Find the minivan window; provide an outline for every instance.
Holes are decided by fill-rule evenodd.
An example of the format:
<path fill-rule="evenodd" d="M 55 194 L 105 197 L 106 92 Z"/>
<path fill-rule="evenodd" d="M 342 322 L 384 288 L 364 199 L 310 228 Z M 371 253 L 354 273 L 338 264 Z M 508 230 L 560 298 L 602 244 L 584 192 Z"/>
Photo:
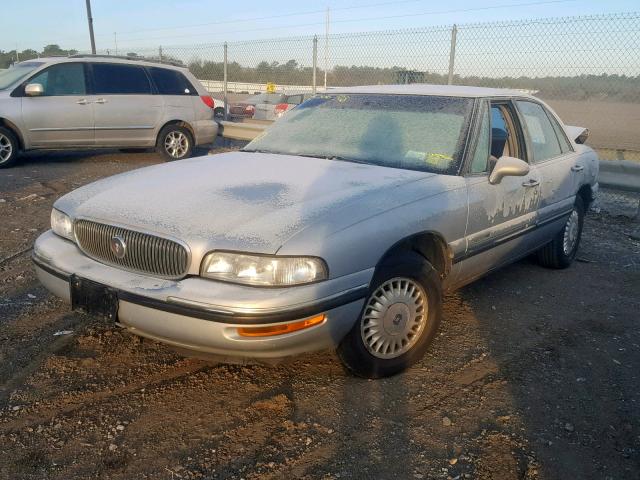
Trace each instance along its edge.
<path fill-rule="evenodd" d="M 151 87 L 146 73 L 142 67 L 138 66 L 124 64 L 92 63 L 93 77 L 94 93 L 99 95 L 138 94 L 151 94 Z"/>
<path fill-rule="evenodd" d="M 52 66 L 39 73 L 29 80 L 29 83 L 40 84 L 44 87 L 43 96 L 86 95 L 86 85 L 85 80 L 84 67 L 82 63 L 61 63 Z"/>
<path fill-rule="evenodd" d="M 191 84 L 181 72 L 164 68 L 154 67 L 150 67 L 148 70 L 157 89 L 159 94 L 164 95 L 195 95 L 197 93 Z"/>
<path fill-rule="evenodd" d="M 43 65 L 43 62 L 22 62 L 6 70 L 0 72 L 0 90 L 6 89 L 22 80 L 38 68 Z"/>

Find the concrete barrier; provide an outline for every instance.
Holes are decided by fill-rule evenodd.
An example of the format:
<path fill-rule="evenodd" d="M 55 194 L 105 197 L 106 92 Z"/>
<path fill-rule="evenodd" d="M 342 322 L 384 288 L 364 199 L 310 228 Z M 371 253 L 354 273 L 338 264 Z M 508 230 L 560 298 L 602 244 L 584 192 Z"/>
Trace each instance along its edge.
<path fill-rule="evenodd" d="M 631 192 L 640 193 L 640 163 L 622 160 L 601 160 L 600 165 L 599 182 L 602 187 Z"/>

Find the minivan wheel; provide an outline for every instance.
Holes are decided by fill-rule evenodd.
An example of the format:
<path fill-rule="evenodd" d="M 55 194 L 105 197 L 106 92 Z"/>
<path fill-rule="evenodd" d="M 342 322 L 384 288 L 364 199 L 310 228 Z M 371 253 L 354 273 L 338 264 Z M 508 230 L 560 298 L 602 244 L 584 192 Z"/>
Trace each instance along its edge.
<path fill-rule="evenodd" d="M 193 140 L 191 134 L 187 128 L 177 125 L 168 125 L 163 128 L 158 136 L 157 151 L 168 161 L 185 159 L 190 157 L 193 149 Z"/>
<path fill-rule="evenodd" d="M 577 196 L 572 210 L 562 230 L 556 234 L 552 241 L 540 249 L 537 253 L 538 260 L 541 265 L 548 268 L 561 269 L 569 267 L 573 261 L 577 253 L 581 237 L 583 226 L 585 211 L 584 203 L 581 197 Z"/>
<path fill-rule="evenodd" d="M 354 374 L 366 378 L 378 378 L 390 376 L 403 371 L 421 359 L 435 335 L 441 318 L 441 284 L 438 273 L 425 258 L 415 252 L 407 252 L 402 254 L 392 256 L 380 266 L 372 281 L 370 291 L 358 320 L 338 347 L 338 354 L 343 364 Z"/>
<path fill-rule="evenodd" d="M 18 156 L 19 146 L 16 136 L 12 131 L 4 127 L 0 127 L 0 168 L 4 168 L 12 166 L 15 162 Z"/>

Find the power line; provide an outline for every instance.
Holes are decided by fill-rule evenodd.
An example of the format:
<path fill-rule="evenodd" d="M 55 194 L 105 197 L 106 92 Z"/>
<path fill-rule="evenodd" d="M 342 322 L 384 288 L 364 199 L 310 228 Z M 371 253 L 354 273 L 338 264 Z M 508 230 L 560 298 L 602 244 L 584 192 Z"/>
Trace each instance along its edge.
<path fill-rule="evenodd" d="M 492 6 L 467 8 L 426 12 L 409 14 L 349 19 L 333 20 L 332 23 L 350 23 L 371 20 L 379 20 L 410 17 L 415 16 L 436 15 L 454 13 L 458 13 L 515 7 L 574 2 L 579 0 L 547 0 L 516 4 L 504 4 Z M 227 20 L 171 27 L 163 27 L 144 29 L 138 29 L 133 31 L 117 32 L 122 36 L 145 32 L 194 28 L 206 26 L 222 25 L 274 19 L 325 13 L 327 9 L 296 12 L 259 17 L 254 17 L 245 19 Z M 425 0 L 398 0 L 331 8 L 332 11 L 343 11 L 419 2 Z M 182 35 L 165 35 L 161 37 L 145 37 L 127 39 L 128 41 L 149 40 L 159 40 L 169 38 L 182 38 L 211 35 L 211 31 L 201 33 L 193 33 Z M 250 32 L 280 29 L 284 26 L 274 26 L 272 27 L 261 27 L 241 30 L 245 32 Z M 324 21 L 295 25 L 288 25 L 288 27 L 298 28 L 305 27 L 324 25 Z M 58 43 L 77 39 L 81 36 L 57 39 Z M 111 34 L 104 33 L 95 35 L 103 37 Z M 218 33 L 227 33 L 227 31 Z"/>
<path fill-rule="evenodd" d="M 351 19 L 332 20 L 332 24 L 339 23 L 351 23 L 374 20 L 383 20 L 430 15 L 438 15 L 456 13 L 463 13 L 477 11 L 483 11 L 495 9 L 542 5 L 575 2 L 580 0 L 546 0 L 544 1 L 539 1 L 514 4 L 506 4 L 482 7 L 477 7 L 462 9 L 455 9 L 405 14 L 391 15 L 372 17 L 366 17 Z M 127 41 L 150 40 L 163 40 L 169 38 L 188 38 L 207 35 L 212 35 L 212 31 L 202 33 L 193 33 L 181 35 L 167 35 L 160 37 L 144 37 L 129 39 Z M 248 29 L 243 29 L 242 32 L 250 32 L 281 29 L 285 26 L 281 25 L 280 26 L 264 27 Z M 288 28 L 296 28 L 325 25 L 325 22 L 315 22 L 311 23 L 294 25 L 287 25 Z M 228 33 L 228 31 L 214 33 L 214 35 L 221 33 Z M 321 11 L 326 13 L 326 10 Z"/>

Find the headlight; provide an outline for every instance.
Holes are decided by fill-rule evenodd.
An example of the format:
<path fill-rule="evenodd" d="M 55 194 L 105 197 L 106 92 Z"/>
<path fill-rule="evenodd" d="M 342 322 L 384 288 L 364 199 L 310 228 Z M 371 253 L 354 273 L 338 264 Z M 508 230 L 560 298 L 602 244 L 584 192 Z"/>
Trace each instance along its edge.
<path fill-rule="evenodd" d="M 53 232 L 60 236 L 68 239 L 74 241 L 73 224 L 71 218 L 67 215 L 60 211 L 54 208 L 51 213 L 51 228 Z"/>
<path fill-rule="evenodd" d="M 202 264 L 201 275 L 208 278 L 243 284 L 259 286 L 288 286 L 304 284 L 326 279 L 328 274 L 325 262 L 319 258 L 309 257 L 287 257 L 254 255 L 226 252 L 212 252 L 205 257 Z"/>

